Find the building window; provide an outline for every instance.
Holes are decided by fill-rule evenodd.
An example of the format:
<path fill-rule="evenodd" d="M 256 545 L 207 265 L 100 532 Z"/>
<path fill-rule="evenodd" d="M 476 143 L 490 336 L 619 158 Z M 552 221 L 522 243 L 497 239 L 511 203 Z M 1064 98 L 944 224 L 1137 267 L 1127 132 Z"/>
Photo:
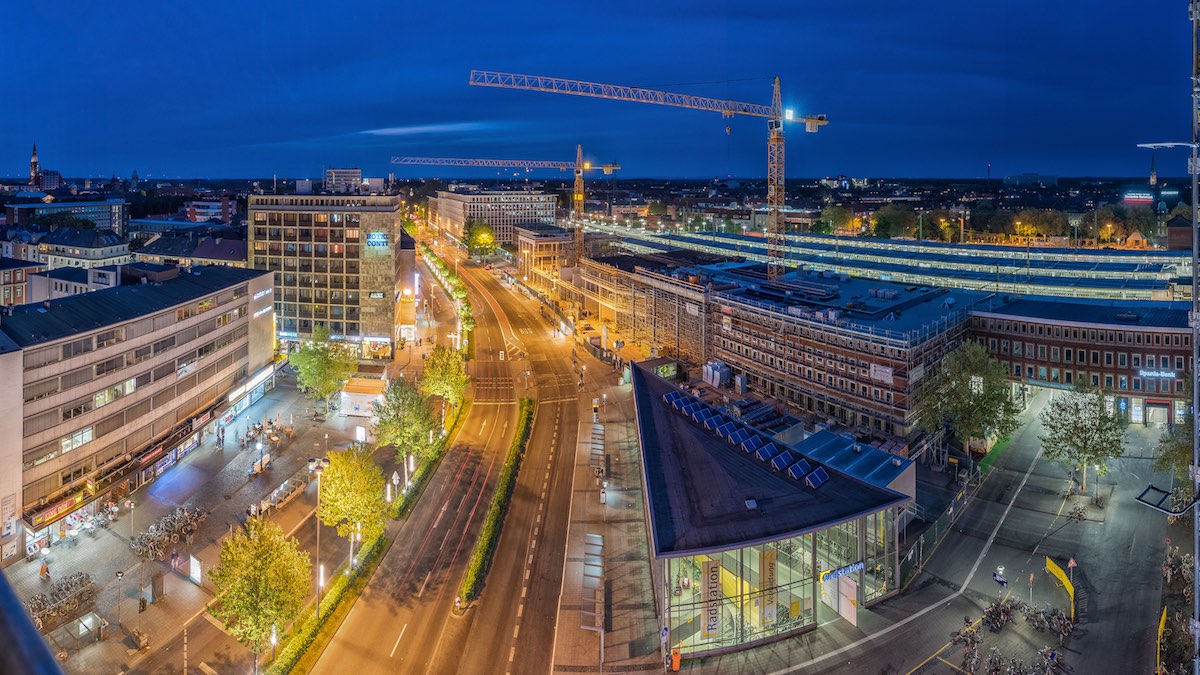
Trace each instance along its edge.
<path fill-rule="evenodd" d="M 61 451 L 64 454 L 80 447 L 93 440 L 93 428 L 89 426 L 61 439 L 60 441 Z"/>

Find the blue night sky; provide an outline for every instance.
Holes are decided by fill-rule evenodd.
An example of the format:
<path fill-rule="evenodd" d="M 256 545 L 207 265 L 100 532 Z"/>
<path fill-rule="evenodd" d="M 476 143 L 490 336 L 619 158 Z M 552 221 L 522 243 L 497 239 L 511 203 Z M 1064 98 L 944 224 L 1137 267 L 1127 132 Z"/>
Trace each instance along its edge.
<path fill-rule="evenodd" d="M 735 118 L 729 136 L 718 113 L 466 85 L 470 68 L 529 73 L 664 89 L 769 104 L 771 75 L 782 77 L 785 104 L 800 113 L 826 113 L 831 123 L 817 135 L 789 127 L 788 176 L 982 177 L 991 161 L 994 176 L 1024 172 L 1097 176 L 1146 174 L 1150 157 L 1138 142 L 1185 139 L 1188 134 L 1189 27 L 1185 2 L 1076 1 L 979 3 L 960 0 L 754 3 L 699 0 L 584 2 L 151 2 L 85 3 L 15 2 L 6 7 L 0 44 L 7 94 L 0 110 L 0 176 L 26 175 L 30 144 L 37 140 L 43 166 L 70 176 L 140 175 L 154 177 L 318 176 L 324 166 L 361 166 L 368 175 L 387 175 L 390 154 L 572 160 L 577 142 L 593 160 L 623 164 L 622 177 L 765 176 L 766 122 L 757 118 Z M 495 171 L 395 167 L 398 176 L 495 175 Z M 1160 156 L 1160 174 L 1184 174 L 1183 156 Z"/>

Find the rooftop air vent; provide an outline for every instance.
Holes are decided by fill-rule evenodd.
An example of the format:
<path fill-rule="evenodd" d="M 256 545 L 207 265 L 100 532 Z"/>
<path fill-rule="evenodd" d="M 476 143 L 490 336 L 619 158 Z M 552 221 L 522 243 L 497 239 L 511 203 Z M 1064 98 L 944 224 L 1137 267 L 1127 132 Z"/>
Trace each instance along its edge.
<path fill-rule="evenodd" d="M 892 461 L 892 465 L 897 468 L 901 466 L 902 464 L 901 460 L 898 458 L 893 458 Z"/>
<path fill-rule="evenodd" d="M 1122 312 L 1115 315 L 1115 319 L 1122 322 L 1136 323 L 1140 321 L 1141 317 L 1140 315 L 1133 312 Z"/>
<path fill-rule="evenodd" d="M 745 502 L 746 508 L 749 510 L 756 510 L 758 507 L 757 503 L 755 499 L 746 499 Z"/>

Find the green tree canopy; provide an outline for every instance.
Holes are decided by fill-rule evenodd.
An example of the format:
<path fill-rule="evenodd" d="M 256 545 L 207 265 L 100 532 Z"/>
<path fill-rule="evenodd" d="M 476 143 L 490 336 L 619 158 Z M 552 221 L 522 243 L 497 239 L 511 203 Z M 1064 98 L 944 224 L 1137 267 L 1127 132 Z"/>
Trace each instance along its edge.
<path fill-rule="evenodd" d="M 428 395 L 440 396 L 450 404 L 456 406 L 462 402 L 470 382 L 462 356 L 458 351 L 443 345 L 438 345 L 432 351 L 424 366 L 424 370 L 419 388 Z"/>
<path fill-rule="evenodd" d="M 311 339 L 304 341 L 300 348 L 289 356 L 289 361 L 296 369 L 298 382 L 307 395 L 317 400 L 322 400 L 328 413 L 331 397 L 342 389 L 349 377 L 357 371 L 357 358 L 340 344 L 331 342 L 329 328 L 319 323 L 314 329 Z"/>
<path fill-rule="evenodd" d="M 310 589 L 310 558 L 307 552 L 301 551 L 295 539 L 286 537 L 278 524 L 263 518 L 252 518 L 246 523 L 246 528 L 223 540 L 218 565 L 209 573 L 220 601 L 212 610 L 213 615 L 224 623 L 230 634 L 257 655 L 262 653 L 268 645 L 273 627 L 282 633 L 285 626 L 293 620 L 306 603 Z"/>
<path fill-rule="evenodd" d="M 734 233 L 740 233 L 738 228 L 734 221 L 730 216 L 727 215 L 722 218 L 722 231 L 727 234 Z"/>
<path fill-rule="evenodd" d="M 497 246 L 494 233 L 490 225 L 482 219 L 476 218 L 469 218 L 464 225 L 464 242 L 467 247 L 468 253 L 472 255 L 489 255 Z"/>
<path fill-rule="evenodd" d="M 647 214 L 653 216 L 661 216 L 667 214 L 667 207 L 660 201 L 649 201 L 647 208 Z"/>
<path fill-rule="evenodd" d="M 437 431 L 437 422 L 428 399 L 415 384 L 405 380 L 398 380 L 390 383 L 385 391 L 383 400 L 375 404 L 374 411 L 377 418 L 374 428 L 377 443 L 394 447 L 401 462 L 405 452 L 411 452 L 425 459 L 431 458 L 434 446 L 430 441 L 430 432 Z"/>
<path fill-rule="evenodd" d="M 875 236 L 885 238 L 907 236 L 911 236 L 917 227 L 917 215 L 912 209 L 904 205 L 889 203 L 880 208 L 873 216 L 873 231 Z"/>
<path fill-rule="evenodd" d="M 96 229 L 96 224 L 93 220 L 78 217 L 72 213 L 64 212 L 54 212 L 36 216 L 31 220 L 31 224 L 41 227 L 52 229 L 63 227 L 72 227 L 80 229 Z"/>
<path fill-rule="evenodd" d="M 372 452 L 367 445 L 356 444 L 345 450 L 329 453 L 329 463 L 321 478 L 321 493 L 320 506 L 317 515 L 321 522 L 329 526 L 335 526 L 339 535 L 347 538 L 361 528 L 362 541 L 370 541 L 382 534 L 388 507 L 385 496 L 385 477 L 382 470 L 374 460 Z"/>
<path fill-rule="evenodd" d="M 1107 472 L 1107 462 L 1124 454 L 1124 435 L 1126 424 L 1124 417 L 1108 409 L 1104 393 L 1098 389 L 1081 388 L 1072 391 L 1055 394 L 1039 416 L 1046 433 L 1040 437 L 1045 455 L 1049 460 L 1081 464 L 1083 468 L 1082 488 L 1086 492 L 1087 468 L 1096 464 L 1101 475 Z"/>
<path fill-rule="evenodd" d="M 1006 436 L 1016 428 L 1018 408 L 1013 400 L 1003 364 L 989 356 L 982 345 L 969 340 L 945 357 L 936 371 L 918 384 L 915 404 L 918 428 L 931 433 L 947 425 L 967 450 L 971 437 Z"/>
<path fill-rule="evenodd" d="M 1160 456 L 1155 460 L 1154 468 L 1159 471 L 1171 471 L 1179 479 L 1183 481 L 1190 480 L 1189 468 L 1193 462 L 1192 436 L 1194 427 L 1194 416 L 1190 411 L 1190 402 L 1192 398 L 1190 384 L 1185 387 L 1188 391 L 1186 398 L 1189 402 L 1189 413 L 1185 417 L 1183 422 L 1176 423 L 1167 428 L 1159 438 L 1158 445 Z"/>
<path fill-rule="evenodd" d="M 837 206 L 823 208 L 821 216 L 821 220 L 828 225 L 831 230 L 835 232 L 849 227 L 853 220 L 853 215 L 848 209 Z"/>

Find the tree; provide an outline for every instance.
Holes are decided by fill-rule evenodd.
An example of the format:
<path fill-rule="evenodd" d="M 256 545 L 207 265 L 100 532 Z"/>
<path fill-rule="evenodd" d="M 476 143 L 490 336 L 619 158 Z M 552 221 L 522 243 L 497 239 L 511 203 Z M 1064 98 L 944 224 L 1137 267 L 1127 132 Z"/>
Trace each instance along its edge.
<path fill-rule="evenodd" d="M 648 203 L 647 210 L 648 215 L 653 216 L 664 216 L 667 212 L 667 207 L 660 201 L 652 201 Z"/>
<path fill-rule="evenodd" d="M 983 346 L 977 342 L 967 341 L 944 358 L 937 371 L 919 384 L 916 393 L 916 411 L 918 427 L 927 432 L 933 432 L 948 426 L 968 452 L 971 437 L 986 439 L 990 436 L 1007 436 L 1017 427 L 1018 408 L 1012 397 L 1004 366 L 989 356 Z"/>
<path fill-rule="evenodd" d="M 328 466 L 321 477 L 322 494 L 317 515 L 321 522 L 329 526 L 335 526 L 339 535 L 347 538 L 361 530 L 362 541 L 371 541 L 382 534 L 388 506 L 385 500 L 385 477 L 382 470 L 375 461 L 371 449 L 363 444 L 356 444 L 343 451 L 330 453 Z"/>
<path fill-rule="evenodd" d="M 822 209 L 821 220 L 827 224 L 833 232 L 846 229 L 853 222 L 853 214 L 848 210 L 842 207 L 833 206 Z"/>
<path fill-rule="evenodd" d="M 429 395 L 440 396 L 453 407 L 461 403 L 469 385 L 469 376 L 466 371 L 465 364 L 458 351 L 443 345 L 438 345 L 433 349 L 425 363 L 423 375 L 420 384 L 420 390 Z"/>
<path fill-rule="evenodd" d="M 311 339 L 305 341 L 298 350 L 290 355 L 289 360 L 297 372 L 297 380 L 304 391 L 311 397 L 324 402 L 328 414 L 331 397 L 340 391 L 348 379 L 357 369 L 357 358 L 340 345 L 331 341 L 328 328 L 319 323 L 314 329 Z"/>
<path fill-rule="evenodd" d="M 374 434 L 379 445 L 389 445 L 395 448 L 398 457 L 402 462 L 404 453 L 411 452 L 426 459 L 430 458 L 433 448 L 430 442 L 430 434 L 437 426 L 433 411 L 427 398 L 416 385 L 405 380 L 398 380 L 389 384 L 384 394 L 383 400 L 375 404 L 374 409 L 377 420 L 374 426 Z"/>
<path fill-rule="evenodd" d="M 96 229 L 96 224 L 93 220 L 78 217 L 71 213 L 65 212 L 54 212 L 37 216 L 31 219 L 31 224 L 37 226 L 49 229 L 56 229 L 62 227 L 71 227 L 79 229 Z"/>
<path fill-rule="evenodd" d="M 485 256 L 491 253 L 496 247 L 496 243 L 494 233 L 490 225 L 482 219 L 476 218 L 469 218 L 464 225 L 464 242 L 470 255 L 478 255 Z"/>
<path fill-rule="evenodd" d="M 310 589 L 310 559 L 308 553 L 300 550 L 296 539 L 286 537 L 278 525 L 268 519 L 252 518 L 246 523 L 246 528 L 223 540 L 218 564 L 209 574 L 217 590 L 218 603 L 212 610 L 215 617 L 223 622 L 228 632 L 255 654 L 261 654 L 268 645 L 274 627 L 281 633 L 286 625 L 294 619 L 306 603 Z"/>
<path fill-rule="evenodd" d="M 1189 380 L 1185 385 L 1184 399 L 1189 402 L 1189 412 L 1184 417 L 1184 421 L 1176 423 L 1167 428 L 1159 438 L 1158 445 L 1160 456 L 1155 460 L 1154 469 L 1160 471 L 1172 471 L 1177 478 L 1185 481 L 1190 480 L 1189 469 L 1193 462 L 1193 442 L 1194 416 L 1190 411 L 1193 394 L 1192 386 Z"/>
<path fill-rule="evenodd" d="M 1047 434 L 1040 437 L 1046 457 L 1051 460 L 1083 465 L 1082 491 L 1086 492 L 1087 467 L 1095 464 L 1100 475 L 1106 474 L 1108 461 L 1124 454 L 1124 435 L 1126 420 L 1114 411 L 1110 412 L 1103 391 L 1081 387 L 1072 391 L 1061 393 L 1054 396 L 1039 416 Z"/>
<path fill-rule="evenodd" d="M 895 204 L 886 204 L 875 213 L 873 220 L 874 233 L 876 237 L 886 238 L 904 236 L 909 236 L 916 230 L 917 222 L 917 215 L 909 207 Z"/>
<path fill-rule="evenodd" d="M 722 219 L 722 231 L 727 234 L 736 233 L 738 229 L 733 219 L 730 216 L 726 215 Z"/>

